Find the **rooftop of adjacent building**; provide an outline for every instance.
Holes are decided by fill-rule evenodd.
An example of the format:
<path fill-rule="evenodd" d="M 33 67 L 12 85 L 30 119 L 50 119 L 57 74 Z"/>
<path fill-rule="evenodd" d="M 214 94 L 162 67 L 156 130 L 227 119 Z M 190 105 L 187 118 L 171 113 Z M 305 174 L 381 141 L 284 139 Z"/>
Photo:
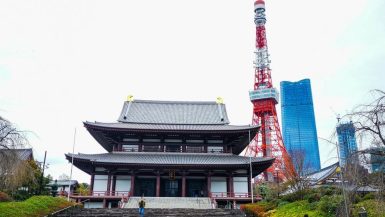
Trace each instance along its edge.
<path fill-rule="evenodd" d="M 33 152 L 32 148 L 24 148 L 22 149 L 0 149 L 0 152 L 3 153 L 7 154 L 8 153 L 14 153 L 18 156 L 20 160 L 32 160 L 33 158 Z"/>

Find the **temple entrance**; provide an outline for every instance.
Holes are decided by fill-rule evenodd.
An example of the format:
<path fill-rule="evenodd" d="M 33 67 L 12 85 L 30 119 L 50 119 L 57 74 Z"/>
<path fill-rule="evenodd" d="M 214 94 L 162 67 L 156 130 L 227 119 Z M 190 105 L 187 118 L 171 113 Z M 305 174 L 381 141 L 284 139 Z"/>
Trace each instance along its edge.
<path fill-rule="evenodd" d="M 140 196 L 155 197 L 156 195 L 156 179 L 154 178 L 137 178 L 135 179 L 134 196 Z"/>
<path fill-rule="evenodd" d="M 171 180 L 165 179 L 161 181 L 162 188 L 160 189 L 163 189 L 161 195 L 161 196 L 168 197 L 180 197 L 181 193 L 181 189 L 180 180 Z"/>
<path fill-rule="evenodd" d="M 203 197 L 207 196 L 207 187 L 206 180 L 204 179 L 188 179 L 187 181 L 186 179 L 187 189 L 186 196 L 189 197 Z"/>

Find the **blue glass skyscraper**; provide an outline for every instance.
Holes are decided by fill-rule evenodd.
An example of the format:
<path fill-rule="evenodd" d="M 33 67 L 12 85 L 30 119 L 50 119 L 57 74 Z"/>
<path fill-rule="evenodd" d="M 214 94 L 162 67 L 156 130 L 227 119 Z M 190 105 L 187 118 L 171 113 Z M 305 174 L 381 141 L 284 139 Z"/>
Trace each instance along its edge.
<path fill-rule="evenodd" d="M 352 122 L 348 122 L 350 123 L 343 123 L 338 125 L 337 127 L 337 131 L 338 141 L 339 151 L 340 165 L 343 166 L 345 165 L 348 158 L 351 157 L 351 154 L 357 151 L 357 145 L 355 135 L 355 128 Z"/>
<path fill-rule="evenodd" d="M 304 79 L 297 82 L 282 81 L 280 84 L 282 100 L 281 99 L 282 121 L 282 131 L 284 144 L 289 153 L 298 172 L 302 173 L 302 175 L 314 172 L 320 170 L 320 158 L 318 146 L 318 142 L 313 103 L 310 79 Z"/>

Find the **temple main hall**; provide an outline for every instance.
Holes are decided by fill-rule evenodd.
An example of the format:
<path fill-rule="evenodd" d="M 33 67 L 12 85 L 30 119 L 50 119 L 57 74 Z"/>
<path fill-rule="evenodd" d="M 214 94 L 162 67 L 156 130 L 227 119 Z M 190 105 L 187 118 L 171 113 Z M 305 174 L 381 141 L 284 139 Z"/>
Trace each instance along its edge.
<path fill-rule="evenodd" d="M 76 167 L 90 175 L 90 195 L 71 195 L 76 199 L 89 199 L 93 201 L 102 201 L 103 207 L 110 207 L 123 197 L 133 197 L 137 196 L 152 197 L 207 197 L 222 201 L 227 200 L 245 202 L 251 202 L 251 173 L 253 178 L 272 165 L 274 159 L 270 158 L 239 156 L 259 130 L 259 126 L 241 125 L 230 125 L 225 105 L 221 102 L 209 101 L 171 101 L 137 100 L 130 99 L 124 102 L 122 110 L 116 122 L 107 123 L 103 122 L 84 122 L 84 126 L 100 145 L 105 149 L 107 153 L 93 153 L 65 154 L 67 160 L 73 163 Z"/>

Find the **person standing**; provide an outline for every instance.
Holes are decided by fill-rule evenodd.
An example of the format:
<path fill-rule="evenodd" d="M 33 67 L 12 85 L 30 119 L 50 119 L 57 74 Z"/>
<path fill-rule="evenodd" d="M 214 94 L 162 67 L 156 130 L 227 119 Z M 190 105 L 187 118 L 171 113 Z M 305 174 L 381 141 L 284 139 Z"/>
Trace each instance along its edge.
<path fill-rule="evenodd" d="M 145 202 L 143 196 L 142 196 L 139 202 L 139 213 L 141 217 L 145 216 L 144 215 Z"/>

